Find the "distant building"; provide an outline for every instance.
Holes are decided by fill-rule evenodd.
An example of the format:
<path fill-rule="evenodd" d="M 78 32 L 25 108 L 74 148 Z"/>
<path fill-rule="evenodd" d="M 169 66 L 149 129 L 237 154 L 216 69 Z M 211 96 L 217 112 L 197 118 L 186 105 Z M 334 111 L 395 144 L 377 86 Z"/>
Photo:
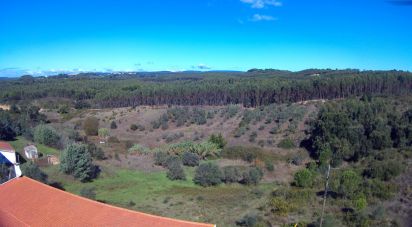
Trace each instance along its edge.
<path fill-rule="evenodd" d="M 33 145 L 29 145 L 24 148 L 25 156 L 29 159 L 37 159 L 38 157 L 38 152 L 37 148 Z"/>

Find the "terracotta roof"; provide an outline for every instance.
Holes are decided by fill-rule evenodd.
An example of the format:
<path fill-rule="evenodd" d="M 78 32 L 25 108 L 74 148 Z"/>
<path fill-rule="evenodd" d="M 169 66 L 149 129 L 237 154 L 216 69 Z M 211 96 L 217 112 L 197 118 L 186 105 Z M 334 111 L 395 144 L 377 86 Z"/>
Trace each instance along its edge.
<path fill-rule="evenodd" d="M 177 226 L 188 227 L 211 227 L 215 225 L 178 220 L 152 215 L 125 209 L 105 204 L 91 200 L 60 190 L 25 177 L 21 177 L 12 180 L 4 184 L 0 185 L 0 226 L 138 226 L 161 227 L 173 227 Z"/>
<path fill-rule="evenodd" d="M 0 150 L 4 151 L 15 152 L 14 148 L 8 143 L 3 141 L 0 141 Z"/>

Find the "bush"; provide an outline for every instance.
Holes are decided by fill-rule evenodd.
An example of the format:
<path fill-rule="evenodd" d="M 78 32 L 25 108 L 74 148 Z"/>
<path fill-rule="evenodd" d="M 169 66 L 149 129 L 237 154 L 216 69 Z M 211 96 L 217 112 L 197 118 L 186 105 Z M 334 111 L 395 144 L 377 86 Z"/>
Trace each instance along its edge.
<path fill-rule="evenodd" d="M 23 174 L 23 175 L 38 181 L 45 183 L 47 183 L 47 175 L 41 171 L 39 167 L 37 165 L 30 161 L 27 162 L 21 165 L 21 170 Z"/>
<path fill-rule="evenodd" d="M 223 137 L 221 133 L 217 134 L 219 135 L 212 134 L 209 139 L 209 142 L 216 144 L 219 147 L 217 148 L 223 149 L 227 143 Z"/>
<path fill-rule="evenodd" d="M 96 196 L 95 188 L 93 187 L 83 187 L 80 191 L 80 195 L 83 197 L 90 199 L 95 200 Z"/>
<path fill-rule="evenodd" d="M 384 160 L 385 161 L 380 161 L 374 160 L 376 161 L 371 162 L 367 168 L 364 172 L 364 175 L 370 178 L 377 178 L 381 180 L 388 181 L 399 175 L 400 175 L 403 170 L 403 164 L 397 161 L 391 160 L 388 161 Z"/>
<path fill-rule="evenodd" d="M 314 178 L 313 174 L 310 170 L 306 169 L 302 169 L 304 170 L 300 170 L 294 174 L 294 184 L 299 187 L 304 187 L 302 188 L 311 187 L 313 184 Z"/>
<path fill-rule="evenodd" d="M 274 166 L 272 162 L 268 160 L 266 160 L 265 163 L 265 168 L 269 171 L 271 172 L 274 171 Z"/>
<path fill-rule="evenodd" d="M 236 221 L 236 225 L 241 226 L 249 227 L 253 227 L 257 224 L 259 219 L 262 219 L 255 214 L 247 214 L 240 219 L 241 220 Z"/>
<path fill-rule="evenodd" d="M 76 101 L 74 105 L 74 108 L 77 109 L 83 109 L 90 108 L 91 106 L 88 102 L 80 100 L 78 101 Z"/>
<path fill-rule="evenodd" d="M 225 147 L 227 148 L 223 149 L 222 156 L 223 157 L 230 159 L 241 159 L 248 162 L 251 162 L 257 158 L 257 153 L 259 152 L 259 148 L 252 148 L 239 146 L 236 146 L 232 147 Z"/>
<path fill-rule="evenodd" d="M 221 183 L 221 176 L 222 174 L 219 168 L 216 164 L 210 163 L 204 163 L 197 167 L 193 181 L 195 181 L 193 182 L 202 186 L 208 186 L 217 185 Z"/>
<path fill-rule="evenodd" d="M 101 148 L 96 146 L 96 145 L 92 143 L 88 143 L 90 144 L 87 144 L 87 148 L 93 158 L 98 159 L 96 160 L 101 160 L 105 159 L 104 153 L 102 149 Z"/>
<path fill-rule="evenodd" d="M 179 159 L 171 159 L 174 161 L 169 161 L 167 164 L 168 171 L 167 173 L 167 177 L 172 180 L 184 180 L 186 179 L 184 171 L 182 167 L 181 162 Z"/>
<path fill-rule="evenodd" d="M 58 113 L 62 114 L 66 114 L 70 111 L 70 107 L 68 105 L 64 104 L 62 105 L 60 105 L 57 111 Z"/>
<path fill-rule="evenodd" d="M 250 184 L 257 184 L 262 179 L 263 175 L 262 171 L 259 168 L 255 167 L 253 168 L 251 168 L 247 171 L 243 173 L 243 178 L 241 181 L 241 183 L 249 185 Z"/>
<path fill-rule="evenodd" d="M 86 118 L 83 124 L 83 130 L 85 131 L 86 135 L 91 136 L 97 136 L 98 134 L 99 124 L 99 120 L 97 118 L 93 117 L 89 117 L 87 118 Z"/>
<path fill-rule="evenodd" d="M 35 127 L 34 132 L 34 138 L 35 142 L 49 146 L 54 146 L 54 147 L 58 146 L 60 140 L 60 136 L 56 130 L 50 126 L 46 125 L 39 125 Z"/>
<path fill-rule="evenodd" d="M 118 138 L 114 136 L 110 136 L 107 141 L 109 142 L 107 143 L 120 143 L 119 139 Z"/>
<path fill-rule="evenodd" d="M 138 128 L 136 124 L 132 124 L 131 123 L 130 128 L 132 131 L 136 131 Z"/>
<path fill-rule="evenodd" d="M 137 153 L 145 155 L 149 154 L 151 151 L 150 149 L 146 147 L 139 144 L 135 144 L 127 150 L 129 151 L 127 152 L 132 153 L 137 152 Z"/>
<path fill-rule="evenodd" d="M 291 149 L 296 147 L 294 143 L 290 138 L 286 138 L 286 139 L 281 140 L 278 145 L 278 147 L 285 149 Z"/>
<path fill-rule="evenodd" d="M 99 130 L 98 128 L 98 133 L 99 137 L 104 138 L 108 137 L 109 135 L 109 130 L 106 128 L 100 128 Z"/>
<path fill-rule="evenodd" d="M 242 172 L 240 168 L 235 166 L 227 166 L 222 168 L 222 181 L 226 183 L 234 183 L 238 182 L 242 180 Z"/>
<path fill-rule="evenodd" d="M 181 164 L 181 160 L 180 157 L 179 157 L 175 155 L 168 155 L 168 156 L 164 164 L 165 167 L 168 168 L 171 166 L 177 164 L 175 163 Z"/>
<path fill-rule="evenodd" d="M 199 155 L 189 152 L 184 152 L 182 156 L 182 159 L 183 165 L 190 166 L 198 166 L 200 161 L 200 159 Z"/>
<path fill-rule="evenodd" d="M 83 144 L 70 144 L 62 153 L 61 157 L 60 170 L 65 173 L 72 175 L 77 178 L 84 182 L 91 179 L 95 176 L 95 168 L 92 163 L 91 155 L 87 148 L 87 146 Z"/>
<path fill-rule="evenodd" d="M 269 203 L 272 212 L 281 215 L 287 215 L 292 209 L 292 207 L 290 203 L 284 199 L 283 198 L 275 197 L 270 201 L 270 205 Z"/>
<path fill-rule="evenodd" d="M 155 164 L 161 166 L 165 166 L 166 164 L 166 162 L 169 156 L 167 152 L 161 151 L 157 151 L 156 153 L 155 151 L 154 158 Z"/>
<path fill-rule="evenodd" d="M 112 121 L 110 125 L 110 128 L 113 129 L 117 129 L 117 125 L 115 121 Z"/>
<path fill-rule="evenodd" d="M 342 196 L 348 198 L 353 198 L 359 191 L 362 181 L 362 179 L 357 173 L 352 170 L 344 170 L 340 175 L 338 179 L 333 184 L 338 193 Z"/>

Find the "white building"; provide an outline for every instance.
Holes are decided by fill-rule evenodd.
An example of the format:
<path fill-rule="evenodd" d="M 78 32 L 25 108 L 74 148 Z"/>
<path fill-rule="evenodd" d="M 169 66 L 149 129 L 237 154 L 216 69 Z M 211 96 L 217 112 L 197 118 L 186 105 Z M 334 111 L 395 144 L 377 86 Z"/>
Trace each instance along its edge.
<path fill-rule="evenodd" d="M 1 176 L 3 180 L 3 178 L 7 180 L 9 180 L 16 177 L 21 177 L 22 173 L 19 166 L 18 157 L 14 149 L 9 143 L 0 141 L 0 164 L 5 164 L 5 165 L 10 167 L 8 172 L 8 176 Z"/>
<path fill-rule="evenodd" d="M 24 148 L 25 156 L 29 159 L 37 159 L 38 157 L 38 152 L 37 148 L 33 145 L 29 145 Z"/>

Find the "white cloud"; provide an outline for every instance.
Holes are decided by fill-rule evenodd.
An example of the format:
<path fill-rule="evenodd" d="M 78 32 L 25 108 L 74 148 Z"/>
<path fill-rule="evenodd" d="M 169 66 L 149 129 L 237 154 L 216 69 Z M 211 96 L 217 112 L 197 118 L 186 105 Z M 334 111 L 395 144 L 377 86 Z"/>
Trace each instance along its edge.
<path fill-rule="evenodd" d="M 282 2 L 277 0 L 239 0 L 242 2 L 248 4 L 250 4 L 252 8 L 255 8 L 260 9 L 265 7 L 266 6 L 273 6 L 278 7 L 282 6 Z"/>
<path fill-rule="evenodd" d="M 254 14 L 252 18 L 250 20 L 255 22 L 262 21 L 273 21 L 277 19 L 278 18 L 273 17 L 269 15 Z"/>

